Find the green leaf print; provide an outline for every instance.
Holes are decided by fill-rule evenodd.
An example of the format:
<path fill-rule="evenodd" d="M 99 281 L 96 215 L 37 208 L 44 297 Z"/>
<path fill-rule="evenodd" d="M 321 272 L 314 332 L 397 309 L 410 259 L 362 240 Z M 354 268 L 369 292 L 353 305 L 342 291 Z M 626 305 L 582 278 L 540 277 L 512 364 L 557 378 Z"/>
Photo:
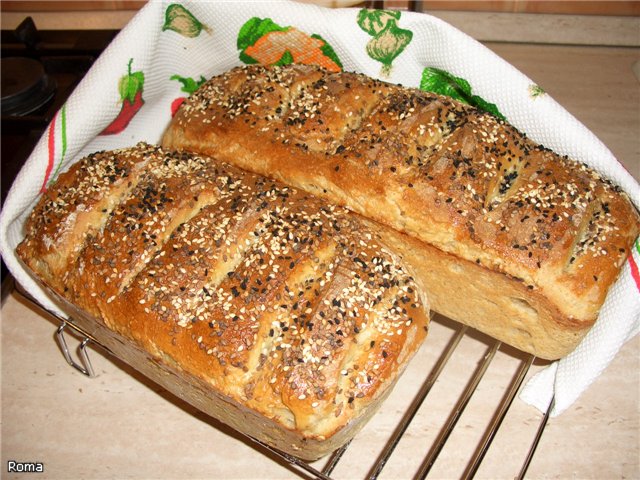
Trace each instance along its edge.
<path fill-rule="evenodd" d="M 501 119 L 506 120 L 495 104 L 488 102 L 479 96 L 473 94 L 471 86 L 468 81 L 443 70 L 431 67 L 427 67 L 423 71 L 420 85 L 420 89 L 451 97 L 464 103 L 474 106 L 495 116 Z"/>
<path fill-rule="evenodd" d="M 446 71 L 435 68 L 426 67 L 423 71 L 420 85 L 420 89 L 433 92 L 451 97 L 457 100 L 469 103 L 464 100 L 471 95 L 471 88 L 468 82 L 464 78 L 455 77 Z"/>
<path fill-rule="evenodd" d="M 318 34 L 312 34 L 311 37 L 312 38 L 321 40 L 324 44 L 320 49 L 323 54 L 331 60 L 342 69 L 343 66 L 339 58 L 332 47 Z"/>
<path fill-rule="evenodd" d="M 260 63 L 255 59 L 248 55 L 243 51 L 239 53 L 239 59 L 244 63 L 250 65 Z"/>
<path fill-rule="evenodd" d="M 204 30 L 211 35 L 211 29 L 207 26 L 199 21 L 188 9 L 179 4 L 170 4 L 165 11 L 165 22 L 162 28 L 162 31 L 171 30 L 176 32 L 181 35 L 191 38 L 197 37 Z"/>
<path fill-rule="evenodd" d="M 183 77 L 179 75 L 175 74 L 170 77 L 170 80 L 175 80 L 179 81 L 182 85 L 181 91 L 190 94 L 194 93 L 200 86 L 206 82 L 206 78 L 201 75 L 199 80 L 197 81 L 190 77 Z"/>
<path fill-rule="evenodd" d="M 473 94 L 470 98 L 468 103 L 503 120 L 506 120 L 506 118 L 499 110 L 495 104 L 488 102 L 479 96 Z"/>
<path fill-rule="evenodd" d="M 282 66 L 289 65 L 293 63 L 294 63 L 293 55 L 292 55 L 290 51 L 286 50 L 288 51 L 285 51 L 280 59 L 273 65 Z"/>

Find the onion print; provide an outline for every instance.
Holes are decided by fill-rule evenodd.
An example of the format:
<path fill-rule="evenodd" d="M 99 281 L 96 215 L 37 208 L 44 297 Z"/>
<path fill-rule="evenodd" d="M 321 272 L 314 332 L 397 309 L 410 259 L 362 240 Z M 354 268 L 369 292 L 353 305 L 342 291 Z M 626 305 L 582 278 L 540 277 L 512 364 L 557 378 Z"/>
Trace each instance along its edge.
<path fill-rule="evenodd" d="M 381 75 L 388 78 L 391 74 L 392 66 L 393 61 L 400 55 L 411 41 L 413 37 L 413 33 L 409 30 L 404 29 L 399 27 L 397 23 L 401 16 L 401 11 L 373 10 L 361 9 L 357 20 L 358 26 L 372 37 L 366 45 L 366 51 L 369 57 L 383 64 L 382 65 Z"/>

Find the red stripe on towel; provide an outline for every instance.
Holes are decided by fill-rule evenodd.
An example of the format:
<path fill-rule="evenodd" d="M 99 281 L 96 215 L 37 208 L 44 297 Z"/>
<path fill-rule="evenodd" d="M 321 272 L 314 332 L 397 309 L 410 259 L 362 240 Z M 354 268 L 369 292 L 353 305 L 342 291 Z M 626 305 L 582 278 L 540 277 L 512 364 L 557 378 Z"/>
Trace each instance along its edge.
<path fill-rule="evenodd" d="M 631 274 L 636 284 L 636 286 L 639 292 L 640 292 L 640 273 L 637 265 L 633 256 L 633 254 L 632 254 L 627 258 L 629 258 L 629 262 L 630 266 Z"/>
<path fill-rule="evenodd" d="M 53 169 L 55 160 L 55 125 L 57 113 L 52 120 L 49 127 L 48 136 L 48 162 L 43 183 L 41 188 L 40 193 L 44 193 L 46 190 L 47 183 Z"/>

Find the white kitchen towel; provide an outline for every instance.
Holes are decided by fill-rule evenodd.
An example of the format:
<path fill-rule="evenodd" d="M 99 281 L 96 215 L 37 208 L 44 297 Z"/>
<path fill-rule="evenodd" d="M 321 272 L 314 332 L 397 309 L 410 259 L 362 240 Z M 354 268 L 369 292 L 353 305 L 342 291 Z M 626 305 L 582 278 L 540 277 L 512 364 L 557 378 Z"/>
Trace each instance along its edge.
<path fill-rule="evenodd" d="M 57 309 L 26 272 L 13 251 L 22 238 L 25 219 L 43 191 L 63 171 L 82 156 L 95 151 L 135 145 L 139 140 L 157 144 L 175 109 L 205 79 L 239 65 L 250 63 L 317 63 L 334 70 L 357 71 L 395 83 L 446 93 L 503 117 L 534 140 L 558 152 L 586 163 L 626 191 L 636 206 L 640 207 L 640 186 L 616 160 L 610 151 L 586 128 L 519 71 L 474 40 L 442 21 L 426 14 L 355 9 L 328 9 L 312 5 L 281 1 L 239 2 L 149 1 L 105 50 L 51 123 L 13 185 L 0 216 L 0 252 L 15 278 L 47 308 Z M 612 289 L 595 327 L 575 352 L 532 379 L 521 397 L 543 410 L 555 393 L 556 415 L 569 406 L 605 368 L 625 341 L 638 332 L 640 326 L 639 255 L 636 251 L 629 258 L 621 277 Z"/>

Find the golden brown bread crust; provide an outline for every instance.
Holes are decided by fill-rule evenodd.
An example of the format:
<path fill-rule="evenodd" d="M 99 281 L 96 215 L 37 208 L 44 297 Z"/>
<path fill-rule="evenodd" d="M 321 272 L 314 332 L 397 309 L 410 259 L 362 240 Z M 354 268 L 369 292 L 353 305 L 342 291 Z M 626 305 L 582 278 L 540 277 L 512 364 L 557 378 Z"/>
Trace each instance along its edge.
<path fill-rule="evenodd" d="M 549 360 L 568 354 L 590 328 L 639 231 L 639 216 L 625 194 L 583 164 L 561 157 L 525 137 L 513 127 L 492 116 L 442 96 L 392 85 L 354 73 L 329 73 L 317 67 L 296 65 L 287 67 L 242 66 L 210 80 L 188 99 L 174 118 L 164 136 L 162 145 L 210 154 L 248 170 L 267 175 L 335 202 L 408 235 L 397 248 L 415 252 L 414 261 L 435 246 L 440 257 L 457 262 L 471 276 L 461 278 L 473 298 L 441 300 L 436 307 L 458 321 L 469 322 L 503 341 Z M 475 275 L 486 271 L 500 274 L 516 291 L 524 314 L 493 319 L 493 309 L 469 308 L 469 303 L 507 303 L 512 295 L 504 292 L 503 282 L 485 285 Z M 428 271 L 425 264 L 413 265 L 417 276 Z"/>
<path fill-rule="evenodd" d="M 28 221 L 27 236 L 17 249 L 20 259 L 94 332 L 98 332 L 110 348 L 133 362 L 135 367 L 158 376 L 157 380 L 207 412 L 258 439 L 303 458 L 314 459 L 346 442 L 375 410 L 426 335 L 428 321 L 427 304 L 395 253 L 383 246 L 378 227 L 370 228 L 356 215 L 297 190 L 211 159 L 140 144 L 134 148 L 95 154 L 75 165 L 42 197 Z"/>

